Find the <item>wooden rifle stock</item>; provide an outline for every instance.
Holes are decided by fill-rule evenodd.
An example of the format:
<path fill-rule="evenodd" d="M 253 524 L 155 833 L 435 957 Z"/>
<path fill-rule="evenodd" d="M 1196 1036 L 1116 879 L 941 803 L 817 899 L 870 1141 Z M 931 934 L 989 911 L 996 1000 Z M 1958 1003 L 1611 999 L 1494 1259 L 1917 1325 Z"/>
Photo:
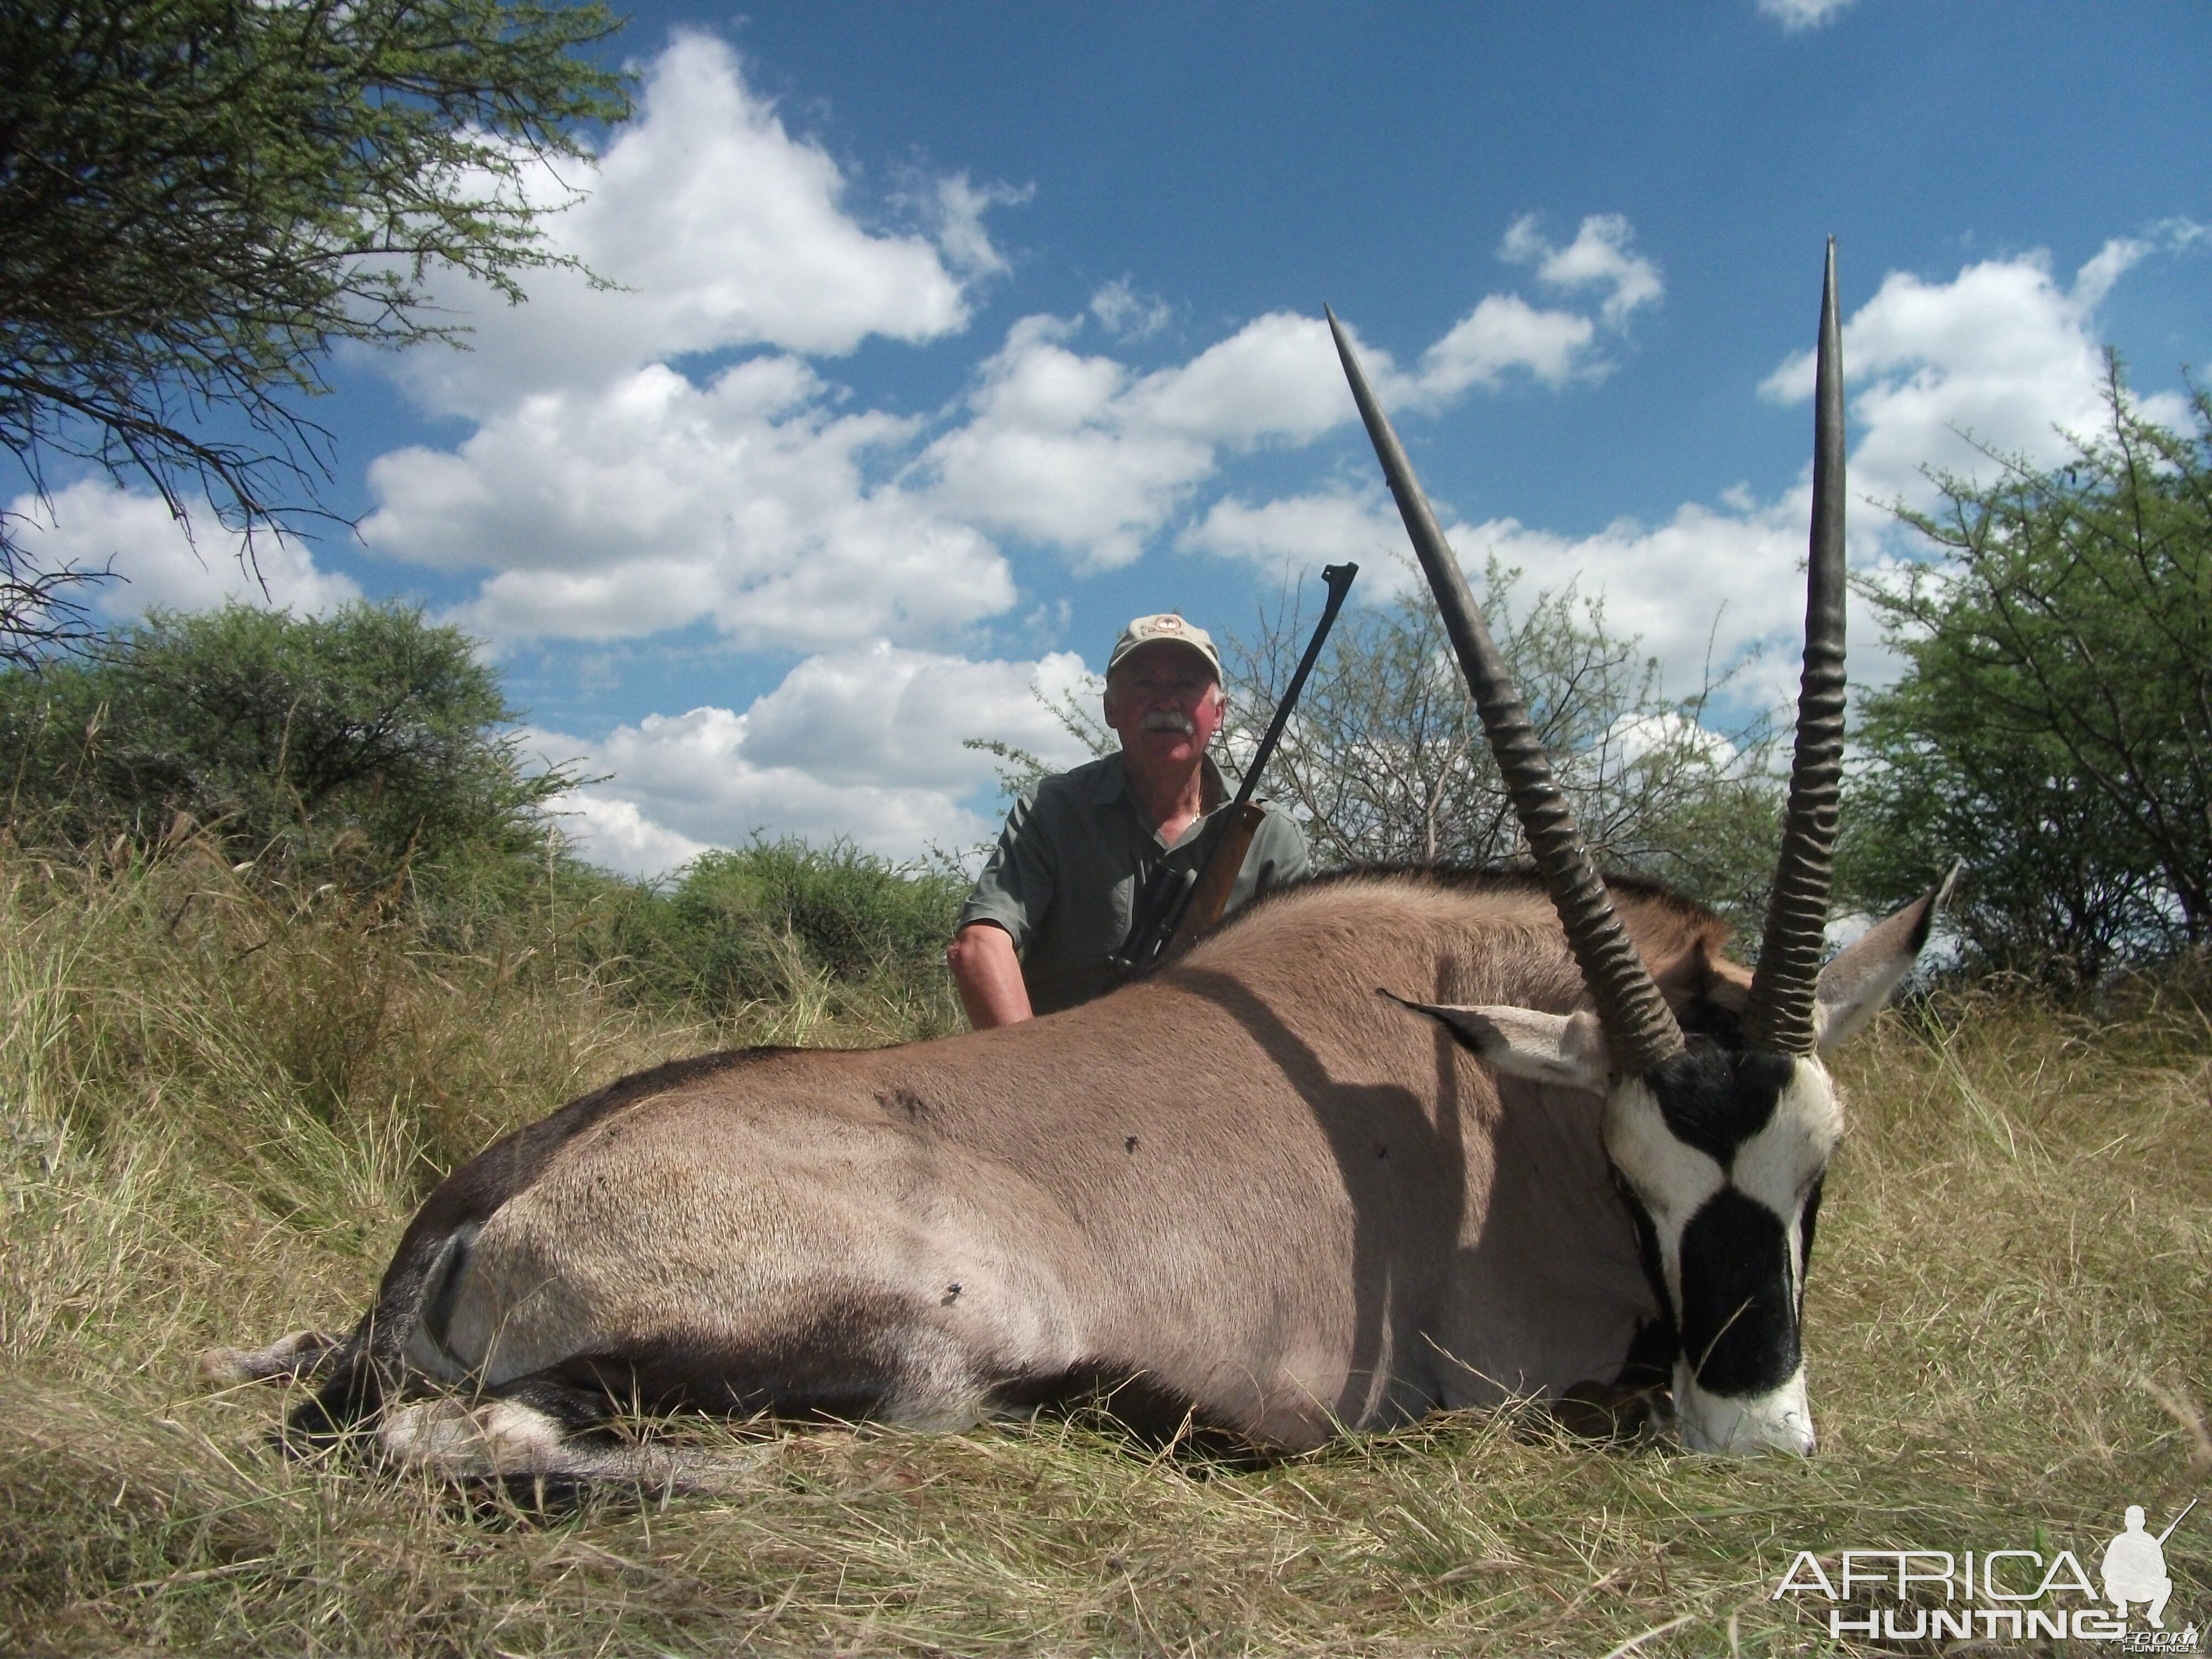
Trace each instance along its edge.
<path fill-rule="evenodd" d="M 1265 808 L 1249 801 L 1231 808 L 1199 881 L 1190 894 L 1181 919 L 1168 945 L 1167 957 L 1176 957 L 1218 923 L 1265 813 Z"/>

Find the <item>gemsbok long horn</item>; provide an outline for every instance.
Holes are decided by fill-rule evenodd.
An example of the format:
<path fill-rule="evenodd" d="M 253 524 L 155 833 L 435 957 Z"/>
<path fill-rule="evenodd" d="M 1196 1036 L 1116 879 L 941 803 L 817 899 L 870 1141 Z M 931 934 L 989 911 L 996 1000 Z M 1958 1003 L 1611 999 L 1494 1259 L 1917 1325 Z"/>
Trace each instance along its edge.
<path fill-rule="evenodd" d="M 1808 1055 L 1815 1048 L 1814 1003 L 1837 842 L 1845 708 L 1845 453 L 1844 408 L 1833 237 L 1828 240 L 1817 356 L 1814 448 L 1806 634 L 1793 769 L 1780 855 L 1753 983 L 1747 1042 L 1754 1048 Z"/>
<path fill-rule="evenodd" d="M 1461 570 L 1395 433 L 1370 390 L 1341 324 L 1324 307 L 1352 391 L 1471 689 L 1500 770 L 1606 1034 L 1611 1065 L 1619 1073 L 1646 1072 L 1685 1048 L 1680 1026 L 1626 934 L 1592 861 L 1503 657 L 1497 650 Z"/>

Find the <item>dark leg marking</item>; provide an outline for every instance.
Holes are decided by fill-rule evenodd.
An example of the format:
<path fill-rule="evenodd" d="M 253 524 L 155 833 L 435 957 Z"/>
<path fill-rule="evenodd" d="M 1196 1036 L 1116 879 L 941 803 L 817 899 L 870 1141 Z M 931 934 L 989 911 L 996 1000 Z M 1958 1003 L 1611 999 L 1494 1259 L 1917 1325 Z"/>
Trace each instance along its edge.
<path fill-rule="evenodd" d="M 1270 1452 L 1233 1425 L 1207 1416 L 1187 1394 L 1162 1385 L 1144 1370 L 1117 1362 L 1092 1360 L 1050 1375 L 1019 1374 L 1003 1379 L 991 1389 L 987 1400 L 993 1413 L 1017 1416 L 1041 1413 L 1073 1417 L 1096 1413 L 1152 1450 L 1172 1447 L 1200 1462 L 1256 1468 L 1273 1461 Z"/>

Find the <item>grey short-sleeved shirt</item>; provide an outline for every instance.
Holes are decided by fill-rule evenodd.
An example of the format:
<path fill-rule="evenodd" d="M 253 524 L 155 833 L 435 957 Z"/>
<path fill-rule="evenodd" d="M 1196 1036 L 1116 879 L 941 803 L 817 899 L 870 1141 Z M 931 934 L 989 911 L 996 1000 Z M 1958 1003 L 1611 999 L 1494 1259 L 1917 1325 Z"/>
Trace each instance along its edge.
<path fill-rule="evenodd" d="M 1170 847 L 1146 820 L 1127 791 L 1121 756 L 1115 754 L 1042 780 L 1020 798 L 957 923 L 991 922 L 1004 927 L 1022 953 L 1023 974 L 1034 1012 L 1042 1015 L 1100 996 L 1115 984 L 1108 960 L 1127 939 L 1136 896 L 1163 862 L 1194 866 L 1204 827 L 1228 793 L 1210 757 L 1204 763 L 1209 811 Z M 1260 824 L 1224 913 L 1234 912 L 1262 890 L 1305 875 L 1310 862 L 1303 834 L 1287 815 L 1270 810 Z"/>

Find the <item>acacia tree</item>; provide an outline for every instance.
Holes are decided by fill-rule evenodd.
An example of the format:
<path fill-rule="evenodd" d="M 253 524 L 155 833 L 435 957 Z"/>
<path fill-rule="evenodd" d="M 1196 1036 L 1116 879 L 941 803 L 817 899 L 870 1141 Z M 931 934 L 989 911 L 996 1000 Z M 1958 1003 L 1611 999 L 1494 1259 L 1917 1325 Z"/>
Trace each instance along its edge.
<path fill-rule="evenodd" d="M 299 397 L 324 391 L 323 364 L 336 341 L 398 347 L 458 332 L 425 308 L 425 277 L 436 267 L 468 273 L 515 301 L 529 268 L 574 263 L 546 248 L 538 220 L 548 204 L 527 191 L 539 163 L 582 155 L 578 124 L 626 116 L 625 80 L 579 54 L 617 27 L 603 5 L 493 0 L 9 0 L 0 16 L 0 437 L 43 505 L 53 463 L 76 461 L 151 484 L 180 520 L 197 495 L 247 543 L 294 514 L 320 514 L 315 488 L 328 467 L 327 436 L 301 412 Z M 37 567 L 9 514 L 0 514 L 0 659 L 77 631 L 72 588 L 93 573 Z"/>
<path fill-rule="evenodd" d="M 2053 471 L 2009 457 L 1989 484 L 1942 475 L 1942 507 L 1931 514 L 1899 511 L 1945 557 L 1862 587 L 1908 667 L 1895 686 L 1863 700 L 1864 764 L 1845 814 L 1848 877 L 1869 906 L 1906 896 L 1954 856 L 1969 866 L 1957 919 L 1977 964 L 2027 972 L 2061 988 L 2091 987 L 2113 967 L 2212 942 L 2212 399 L 2195 392 L 2191 431 L 2175 432 L 2142 416 L 2116 358 L 2108 362 L 2103 426 Z"/>
<path fill-rule="evenodd" d="M 1485 611 L 1595 858 L 1610 868 L 1653 876 L 1748 921 L 1760 913 L 1778 826 L 1779 787 L 1771 770 L 1771 736 L 1763 721 L 1724 737 L 1705 726 L 1711 691 L 1680 704 L 1660 695 L 1657 662 L 1607 625 L 1602 602 L 1568 589 L 1539 593 L 1523 608 L 1509 601 L 1518 574 L 1491 562 L 1485 575 Z M 1488 866 L 1524 858 L 1521 829 L 1438 615 L 1425 591 L 1413 590 L 1389 604 L 1343 616 L 1285 732 L 1262 789 L 1299 813 L 1320 862 Z M 1232 641 L 1229 660 L 1231 696 L 1251 721 L 1270 714 L 1304 642 L 1295 610 L 1281 606 L 1250 638 Z"/>
<path fill-rule="evenodd" d="M 237 605 L 200 614 L 156 613 L 86 654 L 29 667 L 0 667 L 0 752 L 9 758 L 0 784 L 0 829 L 33 843 L 98 845 L 119 834 L 143 845 L 160 840 L 180 814 L 267 873 L 375 886 L 407 872 L 534 854 L 545 848 L 547 802 L 578 781 L 569 769 L 536 771 L 525 764 L 495 671 L 479 660 L 475 641 L 406 605 L 354 603 L 325 617 L 302 617 Z"/>

